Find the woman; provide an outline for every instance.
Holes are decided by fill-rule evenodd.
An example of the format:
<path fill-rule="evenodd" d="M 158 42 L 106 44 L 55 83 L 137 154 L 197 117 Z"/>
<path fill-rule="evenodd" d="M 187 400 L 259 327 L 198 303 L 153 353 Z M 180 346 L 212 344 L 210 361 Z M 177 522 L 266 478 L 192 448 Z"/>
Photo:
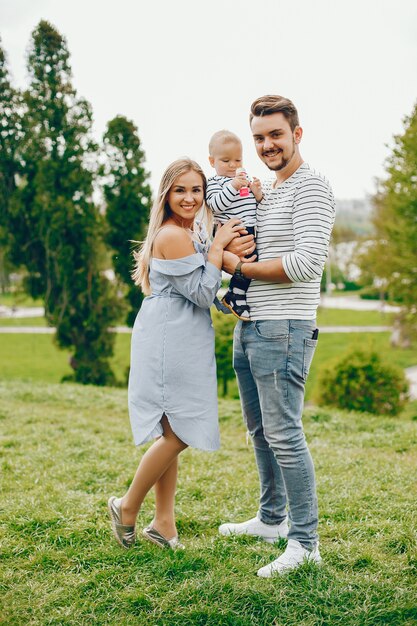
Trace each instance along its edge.
<path fill-rule="evenodd" d="M 134 544 L 136 518 L 146 494 L 154 485 L 156 503 L 154 520 L 142 531 L 145 537 L 162 547 L 182 547 L 178 540 L 174 512 L 174 505 L 179 453 L 189 446 L 207 450 L 216 450 L 219 446 L 217 403 L 217 386 L 214 347 L 214 334 L 209 311 L 221 282 L 222 259 L 225 248 L 232 239 L 239 236 L 239 219 L 231 220 L 218 230 L 209 248 L 196 217 L 205 202 L 206 179 L 199 165 L 189 159 L 180 159 L 171 164 L 163 175 L 155 204 L 152 209 L 147 237 L 137 255 L 133 279 L 149 297 L 144 299 L 133 329 L 131 347 L 131 366 L 129 382 L 129 413 L 136 445 L 157 439 L 143 456 L 127 493 L 122 498 L 110 497 L 108 505 L 114 536 L 123 547 L 128 548 Z"/>

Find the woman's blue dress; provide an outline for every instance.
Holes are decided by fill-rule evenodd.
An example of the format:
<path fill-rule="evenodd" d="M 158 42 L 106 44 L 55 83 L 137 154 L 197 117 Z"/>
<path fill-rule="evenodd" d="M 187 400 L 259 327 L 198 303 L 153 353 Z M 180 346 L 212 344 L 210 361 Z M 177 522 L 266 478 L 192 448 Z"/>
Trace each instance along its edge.
<path fill-rule="evenodd" d="M 150 265 L 150 281 L 152 294 L 144 299 L 133 328 L 131 344 L 131 363 L 128 396 L 130 418 L 135 444 L 144 443 L 162 434 L 161 419 L 165 413 L 174 433 L 189 446 L 206 450 L 217 450 L 220 444 L 218 422 L 217 383 L 214 344 L 214 331 L 210 314 L 210 309 L 221 283 L 221 271 L 208 261 L 206 245 L 194 241 L 196 253 L 183 258 L 172 260 L 152 259 Z"/>

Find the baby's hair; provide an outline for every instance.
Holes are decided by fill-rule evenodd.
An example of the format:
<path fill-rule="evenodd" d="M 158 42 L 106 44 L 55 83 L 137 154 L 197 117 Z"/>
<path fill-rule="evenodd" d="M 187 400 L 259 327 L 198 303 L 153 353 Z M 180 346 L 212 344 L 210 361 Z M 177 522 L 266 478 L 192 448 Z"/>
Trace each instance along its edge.
<path fill-rule="evenodd" d="M 220 130 L 213 134 L 210 140 L 209 145 L 209 155 L 213 156 L 214 151 L 217 146 L 220 145 L 231 142 L 237 143 L 241 145 L 241 141 L 237 135 L 230 131 L 226 130 Z"/>

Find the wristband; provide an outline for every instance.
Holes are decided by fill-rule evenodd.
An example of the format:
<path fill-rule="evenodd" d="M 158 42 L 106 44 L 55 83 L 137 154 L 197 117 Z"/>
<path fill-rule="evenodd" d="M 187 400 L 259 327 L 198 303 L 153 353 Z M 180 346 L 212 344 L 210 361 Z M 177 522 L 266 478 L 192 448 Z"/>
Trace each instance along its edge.
<path fill-rule="evenodd" d="M 241 272 L 242 263 L 243 265 L 242 261 L 239 261 L 235 269 L 233 276 L 235 276 L 239 278 L 244 278 L 244 275 L 242 271 Z"/>

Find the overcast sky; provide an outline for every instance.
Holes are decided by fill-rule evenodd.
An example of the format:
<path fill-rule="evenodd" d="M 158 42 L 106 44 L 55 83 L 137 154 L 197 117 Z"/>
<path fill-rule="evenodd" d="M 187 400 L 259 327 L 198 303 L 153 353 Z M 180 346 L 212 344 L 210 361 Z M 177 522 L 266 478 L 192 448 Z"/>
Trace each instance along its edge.
<path fill-rule="evenodd" d="M 403 117 L 410 113 L 417 97 L 417 2 L 413 0 L 256 0 L 47 0 L 0 0 L 0 33 L 15 86 L 26 86 L 25 54 L 31 33 L 41 19 L 49 20 L 67 39 L 76 89 L 93 105 L 96 137 L 101 136 L 109 120 L 120 113 L 132 119 L 138 127 L 153 188 L 157 187 L 162 172 L 168 163 L 180 156 L 187 155 L 197 160 L 209 176 L 212 172 L 207 159 L 207 146 L 211 134 L 222 128 L 230 129 L 242 138 L 244 149 L 244 163 L 249 173 L 262 178 L 270 174 L 255 155 L 247 117 L 251 102 L 262 94 L 275 93 L 291 98 L 298 108 L 304 132 L 301 151 L 304 159 L 329 178 L 337 198 L 360 198 L 375 192 L 375 177 L 382 177 L 393 134 L 401 132 Z"/>

